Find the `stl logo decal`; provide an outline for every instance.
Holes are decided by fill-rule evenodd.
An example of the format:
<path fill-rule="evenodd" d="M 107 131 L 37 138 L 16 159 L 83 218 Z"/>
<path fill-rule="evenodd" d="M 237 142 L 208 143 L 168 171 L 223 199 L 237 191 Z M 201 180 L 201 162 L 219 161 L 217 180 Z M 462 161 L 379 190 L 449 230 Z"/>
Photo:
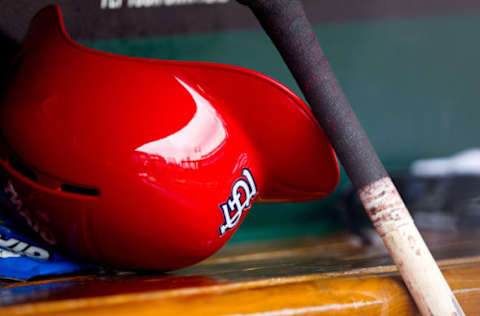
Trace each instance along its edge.
<path fill-rule="evenodd" d="M 242 171 L 242 177 L 235 181 L 231 190 L 231 194 L 226 203 L 222 204 L 219 206 L 223 213 L 224 219 L 224 223 L 220 227 L 220 236 L 222 236 L 226 231 L 235 227 L 238 223 L 242 216 L 243 211 L 248 210 L 251 206 L 252 199 L 257 195 L 257 190 L 255 182 L 249 169 L 245 168 Z M 242 203 L 242 195 L 244 199 Z"/>

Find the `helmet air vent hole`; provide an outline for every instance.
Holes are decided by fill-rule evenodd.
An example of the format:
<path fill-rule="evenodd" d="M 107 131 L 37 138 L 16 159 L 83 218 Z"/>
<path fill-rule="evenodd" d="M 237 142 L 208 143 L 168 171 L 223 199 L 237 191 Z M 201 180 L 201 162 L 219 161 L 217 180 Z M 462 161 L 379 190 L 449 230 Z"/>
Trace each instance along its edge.
<path fill-rule="evenodd" d="M 84 187 L 76 185 L 63 183 L 53 178 L 37 173 L 28 167 L 19 159 L 13 155 L 8 156 L 8 163 L 15 171 L 34 182 L 35 182 L 43 186 L 49 187 L 51 189 L 56 189 L 60 188 L 61 191 L 69 193 L 87 196 L 91 196 L 95 197 L 100 195 L 99 189 L 88 187 Z"/>
<path fill-rule="evenodd" d="M 92 196 L 99 196 L 100 193 L 98 189 L 94 188 L 81 187 L 79 186 L 67 184 L 62 184 L 61 186 L 61 190 L 65 192 L 83 195 Z"/>

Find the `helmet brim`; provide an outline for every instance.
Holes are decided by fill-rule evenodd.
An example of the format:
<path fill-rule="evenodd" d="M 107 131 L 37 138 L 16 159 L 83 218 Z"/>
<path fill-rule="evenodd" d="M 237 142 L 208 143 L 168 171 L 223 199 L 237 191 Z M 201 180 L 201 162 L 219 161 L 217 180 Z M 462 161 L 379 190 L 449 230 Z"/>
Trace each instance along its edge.
<path fill-rule="evenodd" d="M 260 201 L 299 201 L 323 198 L 332 192 L 338 184 L 339 176 L 339 169 L 334 152 L 326 136 L 307 105 L 294 93 L 276 80 L 262 74 L 243 68 L 225 65 L 207 64 L 198 70 L 195 79 L 207 86 L 210 94 L 215 95 L 221 102 L 226 110 L 246 134 L 254 146 L 258 151 L 264 172 L 266 182 L 260 196 Z"/>

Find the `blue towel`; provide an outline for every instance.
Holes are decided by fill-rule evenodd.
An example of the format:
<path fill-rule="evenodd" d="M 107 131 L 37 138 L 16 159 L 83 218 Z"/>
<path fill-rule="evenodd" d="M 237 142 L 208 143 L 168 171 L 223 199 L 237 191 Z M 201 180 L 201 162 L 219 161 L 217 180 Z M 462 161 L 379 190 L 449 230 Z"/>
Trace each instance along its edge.
<path fill-rule="evenodd" d="M 12 207 L 8 198 L 3 191 L 0 191 L 0 278 L 6 279 L 23 280 L 28 280 L 37 277 L 72 274 L 89 271 L 95 269 L 94 265 L 78 263 L 60 254 L 48 244 L 44 242 L 21 223 L 12 220 L 13 216 Z"/>

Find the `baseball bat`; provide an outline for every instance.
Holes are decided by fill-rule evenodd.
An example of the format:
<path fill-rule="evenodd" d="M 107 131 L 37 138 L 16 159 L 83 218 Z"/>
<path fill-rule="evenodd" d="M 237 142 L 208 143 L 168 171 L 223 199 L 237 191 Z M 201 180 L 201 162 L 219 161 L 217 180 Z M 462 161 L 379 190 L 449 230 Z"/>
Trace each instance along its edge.
<path fill-rule="evenodd" d="M 420 311 L 424 315 L 465 315 L 415 225 L 411 216 L 370 142 L 334 75 L 299 0 L 236 0 L 250 8 L 280 53 L 297 82 L 310 105 L 315 116 L 323 128 L 336 152 L 339 159 L 352 182 L 365 209 L 393 259 Z"/>

